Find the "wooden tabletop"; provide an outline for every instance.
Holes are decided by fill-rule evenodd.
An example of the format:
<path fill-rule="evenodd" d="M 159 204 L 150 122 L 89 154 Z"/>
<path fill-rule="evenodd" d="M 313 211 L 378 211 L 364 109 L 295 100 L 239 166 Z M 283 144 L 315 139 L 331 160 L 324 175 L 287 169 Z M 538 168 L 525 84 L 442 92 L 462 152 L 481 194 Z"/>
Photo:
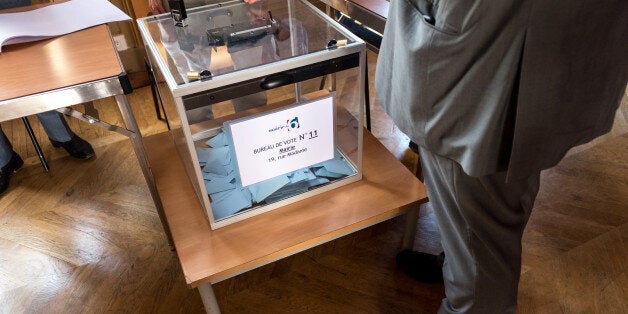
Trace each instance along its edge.
<path fill-rule="evenodd" d="M 148 156 L 182 268 L 187 282 L 192 288 L 207 283 L 214 283 L 290 255 L 399 215 L 428 199 L 423 184 L 365 129 L 364 134 L 363 179 L 359 181 L 212 231 L 176 151 L 170 133 L 162 133 L 144 138 Z"/>
<path fill-rule="evenodd" d="M 50 39 L 28 43 L 10 45 L 4 46 L 0 55 L 0 94 L 0 101 L 39 93 L 120 75 L 123 71 L 108 30 L 107 25 L 99 25 L 94 27 Z"/>

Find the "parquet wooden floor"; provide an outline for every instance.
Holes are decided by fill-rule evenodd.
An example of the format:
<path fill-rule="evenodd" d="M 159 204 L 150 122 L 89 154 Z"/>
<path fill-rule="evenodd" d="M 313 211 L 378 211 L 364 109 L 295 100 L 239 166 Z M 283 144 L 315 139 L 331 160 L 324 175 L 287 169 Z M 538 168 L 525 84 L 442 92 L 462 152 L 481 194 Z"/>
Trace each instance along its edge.
<path fill-rule="evenodd" d="M 78 162 L 50 145 L 35 118 L 30 117 L 51 165 L 51 173 L 44 174 L 19 120 L 1 124 L 27 165 L 12 178 L 10 190 L 0 197 L 0 313 L 200 313 L 204 310 L 198 293 L 186 286 L 175 254 L 169 248 L 139 167 L 128 140 L 121 136 L 97 129 L 82 122 L 70 120 L 71 127 L 94 145 L 98 158 Z M 628 105 L 625 97 L 612 133 L 570 153 L 558 166 L 543 173 L 541 191 L 524 237 L 524 262 L 519 304 L 519 313 L 625 313 L 628 306 L 628 281 L 626 267 L 628 251 Z M 215 289 L 223 313 L 434 313 L 444 293 L 442 286 L 417 283 L 395 268 L 394 257 L 400 246 L 404 220 L 400 217 L 216 284 Z M 373 109 L 373 129 L 376 136 L 413 172 L 417 156 L 407 149 L 407 138 L 397 130 L 376 104 Z M 156 120 L 149 88 L 139 88 L 129 98 L 143 133 L 147 135 L 166 130 L 165 123 Z M 430 206 L 424 206 L 415 246 L 425 251 L 437 252 L 440 248 Z M 95 106 L 106 120 L 120 121 L 108 100 L 96 101 Z M 370 70 L 375 69 L 375 57 L 370 55 Z"/>

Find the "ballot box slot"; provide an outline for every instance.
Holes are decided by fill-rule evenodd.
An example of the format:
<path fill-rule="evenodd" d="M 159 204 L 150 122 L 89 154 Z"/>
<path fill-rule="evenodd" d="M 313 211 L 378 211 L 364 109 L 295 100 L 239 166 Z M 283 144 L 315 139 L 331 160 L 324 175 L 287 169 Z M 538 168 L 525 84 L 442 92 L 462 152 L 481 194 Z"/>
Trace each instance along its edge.
<path fill-rule="evenodd" d="M 186 110 L 190 110 L 216 103 L 240 97 L 291 84 L 357 67 L 359 66 L 359 54 L 355 53 L 349 55 L 308 65 L 292 69 L 278 73 L 241 82 L 208 91 L 201 92 L 182 97 L 184 105 Z"/>

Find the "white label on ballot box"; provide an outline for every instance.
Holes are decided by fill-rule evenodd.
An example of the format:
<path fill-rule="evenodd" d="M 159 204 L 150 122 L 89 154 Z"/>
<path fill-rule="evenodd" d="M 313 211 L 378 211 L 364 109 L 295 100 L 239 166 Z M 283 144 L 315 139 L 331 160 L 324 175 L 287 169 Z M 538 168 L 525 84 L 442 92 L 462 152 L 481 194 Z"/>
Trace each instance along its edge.
<path fill-rule="evenodd" d="M 241 181 L 243 187 L 334 158 L 334 112 L 333 97 L 330 96 L 310 102 L 289 107 L 289 108 L 255 117 L 229 122 L 228 126 L 232 139 Z"/>

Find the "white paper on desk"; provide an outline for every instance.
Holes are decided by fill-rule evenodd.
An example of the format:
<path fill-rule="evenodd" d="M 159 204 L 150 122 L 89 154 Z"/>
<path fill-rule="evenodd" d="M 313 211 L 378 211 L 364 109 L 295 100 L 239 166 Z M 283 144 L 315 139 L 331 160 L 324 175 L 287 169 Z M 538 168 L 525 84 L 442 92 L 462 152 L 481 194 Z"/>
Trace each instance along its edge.
<path fill-rule="evenodd" d="M 41 40 L 66 34 L 97 25 L 112 22 L 130 20 L 131 18 L 107 0 L 74 0 L 47 6 L 37 9 L 28 11 L 11 13 L 4 13 L 0 14 L 0 52 L 3 45 Z"/>

